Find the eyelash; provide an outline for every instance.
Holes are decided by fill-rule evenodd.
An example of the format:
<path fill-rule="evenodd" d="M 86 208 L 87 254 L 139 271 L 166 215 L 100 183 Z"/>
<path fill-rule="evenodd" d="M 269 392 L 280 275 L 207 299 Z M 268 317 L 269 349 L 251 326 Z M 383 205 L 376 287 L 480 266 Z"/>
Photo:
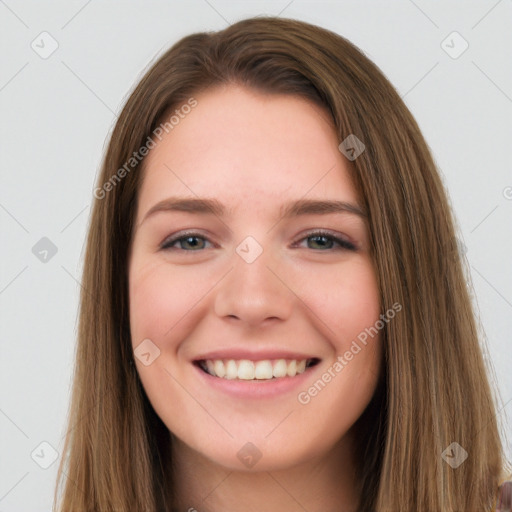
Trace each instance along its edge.
<path fill-rule="evenodd" d="M 356 251 L 357 250 L 355 245 L 332 234 L 331 232 L 323 230 L 319 230 L 307 234 L 306 236 L 299 240 L 295 244 L 309 238 L 318 237 L 325 237 L 328 241 L 332 241 L 338 244 L 339 246 L 338 250 Z M 201 250 L 187 250 L 170 247 L 178 242 L 179 242 L 188 238 L 200 238 L 209 241 L 207 238 L 196 232 L 183 233 L 178 237 L 174 237 L 166 240 L 161 244 L 160 249 L 169 251 L 174 250 L 179 250 L 185 252 L 201 252 Z M 324 250 L 320 249 L 321 250 L 310 249 L 320 252 L 331 252 L 337 249 L 333 248 Z"/>

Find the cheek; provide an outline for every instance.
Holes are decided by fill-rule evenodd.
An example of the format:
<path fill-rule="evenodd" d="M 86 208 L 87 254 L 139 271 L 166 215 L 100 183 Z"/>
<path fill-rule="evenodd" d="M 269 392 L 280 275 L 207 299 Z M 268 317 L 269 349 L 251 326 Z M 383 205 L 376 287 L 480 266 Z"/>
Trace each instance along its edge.
<path fill-rule="evenodd" d="M 173 340 L 180 339 L 176 336 L 186 323 L 179 319 L 185 319 L 195 303 L 199 301 L 204 292 L 190 268 L 183 267 L 174 272 L 170 271 L 169 266 L 164 263 L 150 263 L 138 266 L 136 261 L 130 270 L 129 282 L 130 310 L 130 325 L 134 347 L 144 339 L 148 338 L 156 341 L 162 350 L 164 341 L 169 345 L 173 344 Z"/>
<path fill-rule="evenodd" d="M 316 274 L 314 279 L 306 280 L 302 279 L 299 295 L 325 326 L 324 333 L 338 353 L 344 352 L 350 345 L 351 341 L 368 328 L 374 325 L 379 318 L 380 312 L 380 301 L 375 274 L 370 260 L 360 258 L 330 271 Z"/>
<path fill-rule="evenodd" d="M 332 368 L 332 372 L 339 378 L 333 378 L 335 384 L 330 387 L 335 397 L 339 393 L 346 395 L 351 393 L 356 402 L 367 399 L 371 395 L 379 373 L 382 353 L 381 334 L 383 323 L 379 320 L 381 315 L 379 291 L 374 270 L 369 259 L 363 259 L 349 263 L 338 272 L 320 276 L 304 292 L 304 296 L 309 297 L 309 305 L 315 312 L 326 327 L 323 331 L 333 350 L 333 362 L 338 361 L 343 367 Z M 337 360 L 340 355 L 341 361 Z"/>
<path fill-rule="evenodd" d="M 304 296 L 309 296 L 309 305 L 328 327 L 323 331 L 333 350 L 331 359 L 325 361 L 322 372 L 303 389 L 297 398 L 301 405 L 297 419 L 307 425 L 309 430 L 318 432 L 317 445 L 327 446 L 349 429 L 364 411 L 375 391 L 378 380 L 382 356 L 381 329 L 376 329 L 381 314 L 379 293 L 374 271 L 370 262 L 365 260 L 347 264 L 339 273 L 338 277 L 319 276 L 315 283 L 304 289 Z"/>

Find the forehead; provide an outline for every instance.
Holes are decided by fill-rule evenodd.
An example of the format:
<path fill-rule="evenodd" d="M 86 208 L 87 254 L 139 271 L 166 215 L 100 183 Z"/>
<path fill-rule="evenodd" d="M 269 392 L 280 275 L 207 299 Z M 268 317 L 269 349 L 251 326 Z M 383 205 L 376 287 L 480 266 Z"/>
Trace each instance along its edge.
<path fill-rule="evenodd" d="M 355 202 L 357 198 L 350 177 L 350 162 L 340 153 L 336 134 L 328 113 L 312 102 L 297 96 L 268 94 L 263 94 L 236 85 L 220 87 L 195 95 L 197 106 L 181 118 L 179 123 L 161 139 L 145 158 L 144 177 L 139 198 L 140 210 L 145 210 L 168 196 L 183 196 L 218 197 L 225 203 L 236 203 L 242 208 L 262 208 L 280 204 L 287 198 L 298 199 L 304 196 L 318 197 Z"/>

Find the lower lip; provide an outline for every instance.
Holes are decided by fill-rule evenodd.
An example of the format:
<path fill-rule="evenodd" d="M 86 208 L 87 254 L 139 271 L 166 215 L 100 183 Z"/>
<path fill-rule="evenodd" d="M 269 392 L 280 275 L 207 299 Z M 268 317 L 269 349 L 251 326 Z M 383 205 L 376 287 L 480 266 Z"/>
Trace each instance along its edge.
<path fill-rule="evenodd" d="M 215 377 L 207 373 L 193 363 L 193 367 L 209 388 L 218 390 L 238 398 L 251 398 L 255 399 L 264 398 L 269 398 L 288 393 L 303 387 L 309 379 L 314 370 L 321 364 L 317 363 L 316 365 L 308 368 L 302 373 L 292 377 L 286 377 L 263 380 L 251 380 L 229 379 Z"/>

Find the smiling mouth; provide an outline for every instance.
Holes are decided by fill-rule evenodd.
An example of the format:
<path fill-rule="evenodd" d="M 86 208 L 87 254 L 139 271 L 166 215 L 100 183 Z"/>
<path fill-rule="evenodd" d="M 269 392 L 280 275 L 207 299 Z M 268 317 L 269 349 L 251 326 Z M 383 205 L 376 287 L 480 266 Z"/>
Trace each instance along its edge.
<path fill-rule="evenodd" d="M 232 380 L 267 380 L 278 379 L 286 377 L 294 377 L 319 363 L 319 358 L 312 358 L 299 360 L 282 359 L 253 361 L 245 359 L 236 360 L 232 359 L 198 360 L 193 363 L 206 373 L 214 377 Z"/>

